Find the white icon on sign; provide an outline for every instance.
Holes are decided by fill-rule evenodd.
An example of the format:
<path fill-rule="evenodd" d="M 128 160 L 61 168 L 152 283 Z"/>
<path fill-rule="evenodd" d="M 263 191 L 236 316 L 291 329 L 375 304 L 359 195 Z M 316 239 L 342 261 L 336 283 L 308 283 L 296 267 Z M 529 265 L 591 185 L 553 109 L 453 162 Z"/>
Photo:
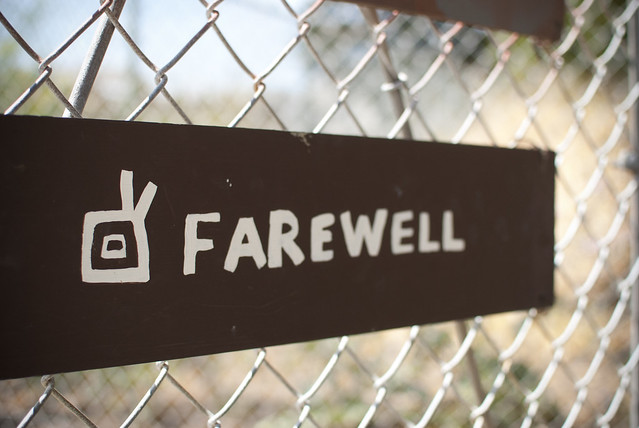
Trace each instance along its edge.
<path fill-rule="evenodd" d="M 150 281 L 148 240 L 145 225 L 145 219 L 158 187 L 152 182 L 148 182 L 136 205 L 134 207 L 133 178 L 133 171 L 122 170 L 120 178 L 120 189 L 122 204 L 122 210 L 98 211 L 92 211 L 85 214 L 83 227 L 81 269 L 83 283 L 144 283 Z"/>

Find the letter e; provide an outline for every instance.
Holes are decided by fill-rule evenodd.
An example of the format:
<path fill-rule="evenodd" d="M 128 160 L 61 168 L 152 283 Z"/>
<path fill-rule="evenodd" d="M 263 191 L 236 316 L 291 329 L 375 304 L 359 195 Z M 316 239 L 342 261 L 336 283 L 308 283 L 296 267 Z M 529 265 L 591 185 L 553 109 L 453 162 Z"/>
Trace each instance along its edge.
<path fill-rule="evenodd" d="M 391 228 L 391 250 L 394 255 L 401 254 L 405 254 L 414 252 L 414 245 L 410 243 L 402 243 L 402 239 L 412 237 L 414 232 L 412 228 L 406 228 L 402 227 L 404 223 L 413 220 L 413 211 L 401 211 L 393 214 Z"/>
<path fill-rule="evenodd" d="M 325 213 L 313 217 L 311 221 L 311 260 L 314 262 L 324 262 L 332 260 L 334 256 L 334 251 L 330 249 L 324 249 L 324 244 L 332 241 L 332 232 L 326 228 L 333 225 L 335 221 L 335 216 L 331 213 Z"/>

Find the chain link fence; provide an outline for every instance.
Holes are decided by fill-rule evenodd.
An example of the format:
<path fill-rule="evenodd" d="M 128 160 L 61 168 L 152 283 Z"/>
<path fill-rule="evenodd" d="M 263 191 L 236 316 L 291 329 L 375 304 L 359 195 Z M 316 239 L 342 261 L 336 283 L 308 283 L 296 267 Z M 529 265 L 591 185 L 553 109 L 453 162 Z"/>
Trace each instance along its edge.
<path fill-rule="evenodd" d="M 634 27 L 639 1 L 600 0 L 568 1 L 562 39 L 552 44 L 513 34 L 321 0 L 183 0 L 124 0 L 58 2 L 13 0 L 0 3 L 0 108 L 7 114 L 45 115 L 249 127 L 551 149 L 557 151 L 555 281 L 556 304 L 546 311 L 532 310 L 376 333 L 188 359 L 0 382 L 0 426 L 385 426 L 637 426 L 637 397 L 630 393 L 639 352 L 633 337 L 637 322 L 630 309 L 639 271 L 635 248 L 636 220 L 632 219 L 637 190 L 631 142 L 639 85 L 635 84 Z"/>

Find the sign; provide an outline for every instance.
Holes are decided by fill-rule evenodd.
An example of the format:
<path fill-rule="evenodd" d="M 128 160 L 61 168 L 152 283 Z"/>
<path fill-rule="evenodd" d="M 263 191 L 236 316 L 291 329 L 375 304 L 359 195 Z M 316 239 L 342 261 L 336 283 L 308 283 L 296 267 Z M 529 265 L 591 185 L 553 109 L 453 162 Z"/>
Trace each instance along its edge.
<path fill-rule="evenodd" d="M 355 137 L 179 125 L 33 117 L 1 116 L 2 147 L 0 278 L 2 289 L 0 377 L 8 378 L 170 359 L 346 335 L 549 305 L 553 302 L 553 235 L 554 155 L 550 152 Z"/>
<path fill-rule="evenodd" d="M 536 1 L 526 0 L 364 0 L 339 0 L 377 8 L 396 10 L 406 13 L 426 15 L 438 20 L 461 21 L 469 25 L 478 25 L 495 29 L 508 31 L 535 36 L 541 39 L 555 41 L 559 39 L 563 25 L 565 12 L 564 0 L 540 0 Z"/>

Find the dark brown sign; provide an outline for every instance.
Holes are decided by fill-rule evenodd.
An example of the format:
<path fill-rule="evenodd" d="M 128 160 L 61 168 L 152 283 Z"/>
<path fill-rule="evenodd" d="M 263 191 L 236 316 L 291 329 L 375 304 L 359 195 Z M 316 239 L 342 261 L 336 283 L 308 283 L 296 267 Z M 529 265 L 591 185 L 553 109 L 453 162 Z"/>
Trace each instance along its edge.
<path fill-rule="evenodd" d="M 565 8 L 563 0 L 442 0 L 339 0 L 383 9 L 398 10 L 406 13 L 427 15 L 435 19 L 461 21 L 467 24 L 477 25 L 535 36 L 544 39 L 553 41 L 559 39 L 564 21 Z"/>
<path fill-rule="evenodd" d="M 2 154 L 0 277 L 2 289 L 0 377 L 6 378 L 168 359 L 323 338 L 550 305 L 553 301 L 553 235 L 554 155 L 550 152 L 352 137 L 196 126 L 67 119 L 1 116 Z"/>

